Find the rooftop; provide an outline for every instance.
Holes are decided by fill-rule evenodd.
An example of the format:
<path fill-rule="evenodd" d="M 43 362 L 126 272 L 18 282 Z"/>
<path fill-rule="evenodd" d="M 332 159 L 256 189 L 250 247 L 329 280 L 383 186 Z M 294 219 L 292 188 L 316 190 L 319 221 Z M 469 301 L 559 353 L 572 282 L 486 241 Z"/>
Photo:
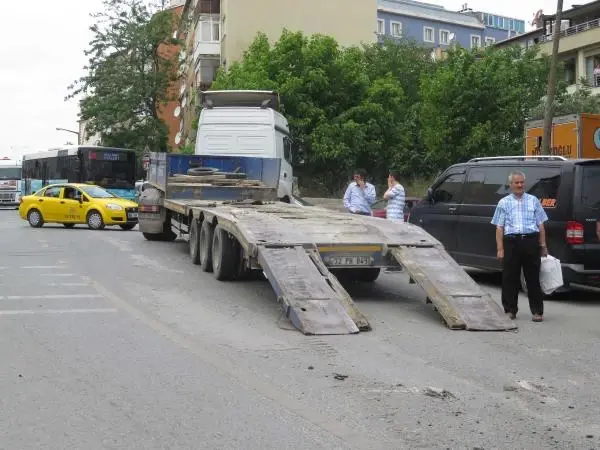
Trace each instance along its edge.
<path fill-rule="evenodd" d="M 481 29 L 485 28 L 479 19 L 473 15 L 456 12 L 447 10 L 441 6 L 409 0 L 378 0 L 377 5 L 378 11 L 387 12 L 393 14 L 398 14 L 446 23 L 451 23 L 464 26 Z"/>

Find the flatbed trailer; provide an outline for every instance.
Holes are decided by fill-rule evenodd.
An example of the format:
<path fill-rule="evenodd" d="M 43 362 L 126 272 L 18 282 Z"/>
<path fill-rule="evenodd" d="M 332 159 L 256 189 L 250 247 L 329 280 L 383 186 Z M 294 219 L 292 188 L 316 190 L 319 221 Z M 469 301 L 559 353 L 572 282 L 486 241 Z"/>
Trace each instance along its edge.
<path fill-rule="evenodd" d="M 220 160 L 159 154 L 152 154 L 149 181 L 140 198 L 140 228 L 147 240 L 173 240 L 180 238 L 187 240 L 192 262 L 222 281 L 242 279 L 254 271 L 262 271 L 272 286 L 288 317 L 295 327 L 305 334 L 350 334 L 371 329 L 368 319 L 362 314 L 343 286 L 343 281 L 375 282 L 382 269 L 399 266 L 409 274 L 411 281 L 420 285 L 449 328 L 486 331 L 511 330 L 517 328 L 499 306 L 447 253 L 439 241 L 415 225 L 398 223 L 373 217 L 340 213 L 316 207 L 306 207 L 274 201 L 279 168 L 277 160 L 246 158 L 224 158 Z M 191 162 L 206 167 L 220 165 L 222 173 L 231 174 L 233 165 L 250 173 L 255 167 L 253 179 L 228 179 L 217 171 L 204 177 L 184 175 Z"/>

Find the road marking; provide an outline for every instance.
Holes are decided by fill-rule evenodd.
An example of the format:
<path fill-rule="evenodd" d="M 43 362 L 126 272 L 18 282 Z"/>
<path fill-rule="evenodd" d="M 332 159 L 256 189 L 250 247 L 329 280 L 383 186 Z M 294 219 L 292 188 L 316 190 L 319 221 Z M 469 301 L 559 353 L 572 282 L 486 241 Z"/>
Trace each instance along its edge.
<path fill-rule="evenodd" d="M 40 275 L 40 276 L 59 277 L 73 277 L 75 276 L 71 273 L 43 273 L 38 275 Z"/>
<path fill-rule="evenodd" d="M 373 446 L 372 439 L 335 418 L 318 412 L 312 405 L 304 405 L 297 399 L 278 388 L 267 380 L 248 374 L 231 360 L 216 353 L 211 349 L 175 330 L 151 315 L 139 309 L 89 277 L 81 276 L 93 285 L 96 291 L 102 293 L 103 297 L 109 300 L 120 309 L 126 311 L 140 322 L 174 343 L 187 350 L 199 358 L 235 380 L 249 391 L 253 391 L 272 401 L 317 427 L 337 437 L 357 449 L 371 450 Z"/>
<path fill-rule="evenodd" d="M 0 296 L 0 300 L 36 300 L 45 299 L 49 300 L 54 299 L 64 299 L 87 298 L 101 298 L 104 296 L 97 294 L 57 294 L 55 295 L 28 295 L 30 296 L 22 295 L 24 296 L 18 295 Z"/>
<path fill-rule="evenodd" d="M 85 283 L 78 283 L 74 282 L 72 283 L 66 282 L 68 283 L 49 283 L 45 285 L 54 287 L 58 286 L 65 287 L 82 287 L 89 286 L 89 284 Z"/>
<path fill-rule="evenodd" d="M 40 266 L 42 265 L 38 266 L 23 266 L 19 268 L 22 269 L 33 270 L 46 269 L 64 269 L 68 267 L 63 265 L 42 266 Z"/>
<path fill-rule="evenodd" d="M 70 314 L 93 313 L 115 313 L 119 310 L 115 308 L 105 308 L 103 309 L 66 309 L 60 310 L 56 309 L 40 310 L 0 310 L 0 316 L 17 315 L 49 314 Z"/>

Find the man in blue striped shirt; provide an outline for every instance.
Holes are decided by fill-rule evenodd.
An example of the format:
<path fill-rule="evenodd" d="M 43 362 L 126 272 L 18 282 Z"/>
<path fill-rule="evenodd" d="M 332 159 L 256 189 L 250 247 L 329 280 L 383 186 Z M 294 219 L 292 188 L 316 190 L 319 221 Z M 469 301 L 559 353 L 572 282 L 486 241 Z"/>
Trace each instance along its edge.
<path fill-rule="evenodd" d="M 505 312 L 514 320 L 518 311 L 518 297 L 520 285 L 520 274 L 522 269 L 526 282 L 530 307 L 534 322 L 541 322 L 543 318 L 544 306 L 539 277 L 542 256 L 547 256 L 546 239 L 544 224 L 548 218 L 537 197 L 525 193 L 525 176 L 522 172 L 516 171 L 509 175 L 509 183 L 513 193 L 501 199 L 497 206 L 491 222 L 496 228 L 497 257 L 502 260 L 503 268 L 502 295 L 502 302 Z"/>
<path fill-rule="evenodd" d="M 366 181 L 366 172 L 362 169 L 357 169 L 354 173 L 352 182 L 348 185 L 344 195 L 344 207 L 354 214 L 367 215 L 372 215 L 371 205 L 376 201 L 376 191 L 374 186 Z"/>
<path fill-rule="evenodd" d="M 386 215 L 387 219 L 404 222 L 405 192 L 404 187 L 398 182 L 399 175 L 396 171 L 390 170 L 388 178 L 388 189 L 383 196 L 386 201 L 387 199 Z"/>

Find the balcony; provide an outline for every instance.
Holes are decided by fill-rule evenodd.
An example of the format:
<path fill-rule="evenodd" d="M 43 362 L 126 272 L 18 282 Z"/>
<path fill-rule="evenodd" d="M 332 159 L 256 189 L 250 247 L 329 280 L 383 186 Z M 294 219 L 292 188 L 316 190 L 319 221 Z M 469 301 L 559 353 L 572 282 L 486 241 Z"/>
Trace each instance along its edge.
<path fill-rule="evenodd" d="M 216 57 L 220 55 L 221 51 L 221 38 L 220 15 L 202 15 L 198 20 L 194 34 L 195 35 L 194 44 L 194 63 L 202 56 Z"/>
<path fill-rule="evenodd" d="M 201 42 L 197 43 L 195 48 L 193 57 L 195 62 L 200 58 L 204 56 L 217 57 L 220 55 L 221 43 L 217 41 L 218 42 Z"/>
<path fill-rule="evenodd" d="M 560 31 L 559 53 L 563 53 L 580 49 L 580 48 L 600 42 L 600 19 L 595 19 L 590 21 L 584 22 L 564 29 Z M 544 53 L 551 54 L 552 50 L 552 45 L 553 35 L 549 34 L 540 37 L 540 50 Z"/>

